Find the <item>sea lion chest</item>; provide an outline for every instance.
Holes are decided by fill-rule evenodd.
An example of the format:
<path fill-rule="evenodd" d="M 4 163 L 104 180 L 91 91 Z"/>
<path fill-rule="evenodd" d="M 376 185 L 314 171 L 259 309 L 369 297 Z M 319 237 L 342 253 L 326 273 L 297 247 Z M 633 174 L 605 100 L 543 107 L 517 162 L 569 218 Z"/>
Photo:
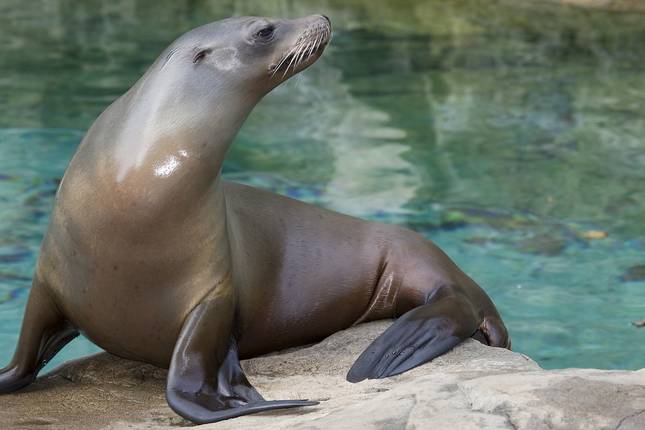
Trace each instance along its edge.
<path fill-rule="evenodd" d="M 62 309 L 76 327 L 98 345 L 118 355 L 164 365 L 169 362 L 173 346 L 186 316 L 226 273 L 228 257 L 217 236 L 223 233 L 215 216 L 225 208 L 215 201 L 204 201 L 200 207 L 181 207 L 181 203 L 166 207 L 166 202 L 153 192 L 156 185 L 142 181 L 137 188 L 89 181 L 81 175 L 66 175 L 57 197 L 49 229 L 44 240 L 37 272 L 51 290 Z"/>

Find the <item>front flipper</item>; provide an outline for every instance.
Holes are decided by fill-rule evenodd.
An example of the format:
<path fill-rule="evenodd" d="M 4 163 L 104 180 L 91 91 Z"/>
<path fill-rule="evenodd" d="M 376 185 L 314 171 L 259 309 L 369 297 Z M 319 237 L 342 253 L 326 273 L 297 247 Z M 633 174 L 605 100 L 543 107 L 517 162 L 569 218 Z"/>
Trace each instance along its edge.
<path fill-rule="evenodd" d="M 0 394 L 10 393 L 19 390 L 34 381 L 38 373 L 65 345 L 78 336 L 78 332 L 63 316 L 42 283 L 35 282 L 30 292 L 29 297 L 15 354 L 10 364 L 4 368 L 0 370 Z"/>
<path fill-rule="evenodd" d="M 204 424 L 268 410 L 314 405 L 319 402 L 303 400 L 290 400 L 266 401 L 251 385 L 242 370 L 238 358 L 236 342 L 231 333 L 234 308 L 234 302 L 228 297 L 219 296 L 200 303 L 187 317 L 174 350 L 168 377 L 166 395 L 170 407 L 181 416 L 197 424 Z"/>
<path fill-rule="evenodd" d="M 448 351 L 464 340 L 472 336 L 479 328 L 480 322 L 468 299 L 459 292 L 431 299 L 429 303 L 412 309 L 399 318 L 365 349 L 350 369 L 347 376 L 348 382 L 358 382 L 366 379 L 378 379 L 399 374 L 435 358 Z"/>

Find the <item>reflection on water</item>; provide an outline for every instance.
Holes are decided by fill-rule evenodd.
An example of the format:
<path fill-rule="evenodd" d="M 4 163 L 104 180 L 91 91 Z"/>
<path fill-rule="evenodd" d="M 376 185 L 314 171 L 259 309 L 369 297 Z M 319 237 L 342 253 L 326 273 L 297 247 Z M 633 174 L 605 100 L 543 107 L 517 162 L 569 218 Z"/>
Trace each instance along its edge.
<path fill-rule="evenodd" d="M 224 166 L 227 177 L 366 218 L 407 225 L 435 240 L 470 274 L 484 286 L 497 303 L 511 331 L 515 349 L 535 357 L 544 367 L 642 368 L 645 330 L 632 327 L 630 321 L 645 318 L 645 143 L 645 14 L 612 13 L 541 5 L 533 1 L 469 0 L 460 2 L 359 0 L 271 1 L 156 1 L 73 2 L 64 0 L 25 2 L 6 0 L 0 4 L 0 202 L 0 365 L 10 359 L 35 261 L 57 183 L 83 132 L 103 108 L 129 87 L 173 38 L 194 26 L 237 13 L 289 17 L 321 12 L 331 17 L 336 31 L 331 45 L 317 65 L 268 96 L 249 118 Z M 66 350 L 67 358 L 93 350 L 89 344 L 78 341 Z"/>
<path fill-rule="evenodd" d="M 275 147 L 271 140 L 283 141 L 286 136 L 294 133 L 300 136 L 302 146 L 296 149 L 304 158 L 309 157 L 310 145 L 315 142 L 329 151 L 324 180 L 324 205 L 342 212 L 367 215 L 385 209 L 393 213 L 405 210 L 405 205 L 414 198 L 416 189 L 421 181 L 420 167 L 406 159 L 404 155 L 408 149 L 406 130 L 396 127 L 388 112 L 363 101 L 352 95 L 351 87 L 344 83 L 341 69 L 327 66 L 318 73 L 314 81 L 308 73 L 301 77 L 294 87 L 282 92 L 278 97 L 284 97 L 279 108 L 284 116 L 283 124 L 293 127 L 293 132 L 286 129 L 277 136 L 265 138 L 267 131 L 263 126 L 263 135 L 252 139 Z M 293 151 L 293 141 L 285 151 L 275 155 L 281 158 Z M 295 104 L 289 103 L 295 97 L 302 102 Z M 303 113 L 303 105 L 307 106 Z"/>

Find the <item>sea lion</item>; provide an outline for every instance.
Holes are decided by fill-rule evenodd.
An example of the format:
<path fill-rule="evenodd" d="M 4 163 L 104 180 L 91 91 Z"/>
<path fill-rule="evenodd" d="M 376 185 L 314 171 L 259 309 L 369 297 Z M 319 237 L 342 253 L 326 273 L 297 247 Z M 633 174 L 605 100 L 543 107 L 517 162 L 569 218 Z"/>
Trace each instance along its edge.
<path fill-rule="evenodd" d="M 80 332 L 112 354 L 169 368 L 166 395 L 171 409 L 195 423 L 212 422 L 259 411 L 316 404 L 305 400 L 267 401 L 248 383 L 238 359 L 315 341 L 360 322 L 384 318 L 401 317 L 366 349 L 346 376 L 350 382 L 395 375 L 430 360 L 471 336 L 491 345 L 507 347 L 511 344 L 498 312 L 486 293 L 457 267 L 438 247 L 414 232 L 399 227 L 364 221 L 274 194 L 220 179 L 221 164 L 235 135 L 252 108 L 274 87 L 318 60 L 329 40 L 332 26 L 326 17 L 317 15 L 294 20 L 247 17 L 232 18 L 202 26 L 181 36 L 165 50 L 139 81 L 100 115 L 84 137 L 62 180 L 39 257 L 15 355 L 9 365 L 0 371 L 0 392 L 12 392 L 30 383 L 47 361 Z"/>

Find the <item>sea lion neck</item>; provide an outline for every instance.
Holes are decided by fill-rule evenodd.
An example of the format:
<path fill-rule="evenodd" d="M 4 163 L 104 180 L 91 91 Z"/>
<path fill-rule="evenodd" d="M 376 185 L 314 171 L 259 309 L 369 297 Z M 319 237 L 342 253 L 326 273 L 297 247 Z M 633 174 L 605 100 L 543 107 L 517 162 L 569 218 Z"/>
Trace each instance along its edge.
<path fill-rule="evenodd" d="M 106 109 L 91 127 L 70 164 L 63 180 L 59 194 L 59 201 L 93 201 L 94 209 L 82 204 L 76 204 L 74 211 L 84 217 L 83 211 L 106 211 L 105 205 L 121 207 L 123 210 L 113 216 L 115 223 L 132 225 L 150 223 L 169 226 L 195 216 L 213 216 L 212 209 L 223 196 L 219 189 L 220 172 L 226 153 L 239 129 L 255 104 L 254 98 L 230 94 L 231 89 L 215 87 L 196 96 L 194 87 L 172 76 L 172 70 L 159 72 L 154 66 L 126 93 Z M 112 201 L 96 202 L 94 196 L 110 193 Z M 74 196 L 66 190 L 75 189 Z M 186 100 L 187 95 L 195 100 Z"/>
<path fill-rule="evenodd" d="M 211 182 L 215 181 L 229 147 L 246 118 L 259 99 L 251 94 L 243 94 L 221 82 L 195 83 L 171 66 L 161 67 L 156 63 L 140 80 L 137 84 L 119 99 L 108 111 L 114 110 L 118 120 L 118 130 L 106 143 L 111 146 L 111 154 L 116 182 L 123 182 L 131 176 L 141 179 L 147 177 L 170 181 L 184 167 L 203 171 L 204 178 Z M 110 122 L 110 111 L 106 119 Z"/>

